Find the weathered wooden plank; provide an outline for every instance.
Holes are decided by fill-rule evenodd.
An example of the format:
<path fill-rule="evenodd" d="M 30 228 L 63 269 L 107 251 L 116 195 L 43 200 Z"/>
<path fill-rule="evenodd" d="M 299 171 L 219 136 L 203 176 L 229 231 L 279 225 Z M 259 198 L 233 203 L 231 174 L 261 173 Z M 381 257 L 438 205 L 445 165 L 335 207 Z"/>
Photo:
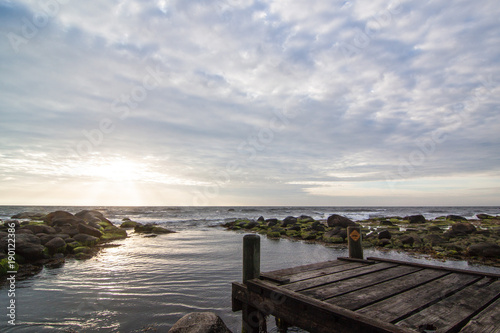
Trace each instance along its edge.
<path fill-rule="evenodd" d="M 311 264 L 299 266 L 283 269 L 262 273 L 261 274 L 261 278 L 272 280 L 278 282 L 285 283 L 289 281 L 289 276 L 299 273 L 304 272 L 311 270 L 315 270 L 334 266 L 347 264 L 345 261 L 331 260 L 328 261 Z"/>
<path fill-rule="evenodd" d="M 462 333 L 500 333 L 500 299 L 498 299 L 484 310 L 470 320 L 468 324 L 459 332 Z"/>
<path fill-rule="evenodd" d="M 465 274 L 452 273 L 448 275 L 402 293 L 373 304 L 356 311 L 356 313 L 366 315 L 370 317 L 374 317 L 386 322 L 397 322 L 409 316 L 414 312 L 422 309 L 458 291 L 464 287 L 480 279 L 481 277 Z"/>
<path fill-rule="evenodd" d="M 481 272 L 469 270 L 460 269 L 449 267 L 434 265 L 425 264 L 419 263 L 407 262 L 396 260 L 383 258 L 373 257 L 368 257 L 367 260 L 373 261 L 384 262 L 388 262 L 392 263 L 409 265 L 417 267 L 435 269 L 440 269 L 445 270 L 449 272 L 452 272 L 468 274 L 491 277 L 496 278 L 500 278 L 500 274 L 487 272 Z"/>
<path fill-rule="evenodd" d="M 397 266 L 384 270 L 356 277 L 349 278 L 345 280 L 338 281 L 318 287 L 301 291 L 302 294 L 318 299 L 323 300 L 360 289 L 387 281 L 415 272 L 422 269 L 416 267 L 401 265 L 402 266 Z"/>
<path fill-rule="evenodd" d="M 295 283 L 295 282 L 307 280 L 325 276 L 336 273 L 340 272 L 349 271 L 353 269 L 373 266 L 371 265 L 367 265 L 362 263 L 352 262 L 348 262 L 342 265 L 338 265 L 331 267 L 327 267 L 322 269 L 314 270 L 303 272 L 298 273 L 288 276 L 289 280 L 289 283 Z"/>
<path fill-rule="evenodd" d="M 448 274 L 446 271 L 426 269 L 402 277 L 378 284 L 356 291 L 328 299 L 327 302 L 333 304 L 349 309 L 355 310 L 403 292 Z"/>
<path fill-rule="evenodd" d="M 282 286 L 285 288 L 294 291 L 298 291 L 316 287 L 327 284 L 371 273 L 378 271 L 387 269 L 396 266 L 395 264 L 385 263 L 377 263 L 379 264 L 355 266 L 351 266 L 351 269 L 334 272 L 330 274 L 302 281 L 292 283 Z M 356 265 L 354 262 L 352 265 Z"/>
<path fill-rule="evenodd" d="M 248 292 L 248 299 L 250 304 L 264 314 L 270 314 L 283 320 L 291 325 L 300 327 L 312 333 L 350 333 L 354 332 L 365 333 L 407 333 L 416 331 L 405 327 L 401 327 L 372 318 L 357 314 L 349 310 L 308 297 L 291 291 L 285 290 L 280 286 L 261 280 L 251 280 L 247 282 Z"/>
<path fill-rule="evenodd" d="M 417 328 L 424 325 L 436 329 L 436 332 L 445 333 L 458 332 L 468 321 L 482 310 L 500 294 L 500 281 L 495 281 L 492 283 L 491 278 L 484 278 L 475 283 L 417 313 L 397 323 L 398 326 Z M 500 325 L 499 321 L 496 325 Z"/>

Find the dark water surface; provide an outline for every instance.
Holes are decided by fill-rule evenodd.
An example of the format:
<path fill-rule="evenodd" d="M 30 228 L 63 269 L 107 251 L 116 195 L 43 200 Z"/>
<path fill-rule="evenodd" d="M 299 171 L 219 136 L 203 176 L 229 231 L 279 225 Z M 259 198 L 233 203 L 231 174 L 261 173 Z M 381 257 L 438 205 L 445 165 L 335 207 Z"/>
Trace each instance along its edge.
<path fill-rule="evenodd" d="M 150 208 L 100 208 L 116 224 L 125 216 L 140 222 L 154 221 L 164 224 L 179 232 L 148 239 L 131 231 L 129 238 L 115 242 L 121 246 L 104 249 L 98 256 L 86 261 L 67 260 L 66 264 L 60 268 L 43 270 L 38 276 L 16 283 L 16 326 L 7 325 L 6 308 L 9 300 L 6 286 L 0 290 L 1 319 L 0 332 L 141 332 L 144 328 L 153 327 L 159 332 L 166 332 L 184 314 L 195 311 L 215 311 L 233 332 L 240 332 L 240 313 L 231 313 L 231 281 L 241 281 L 242 239 L 244 234 L 229 231 L 213 226 L 237 216 L 256 218 L 260 216 L 281 218 L 288 215 L 308 214 L 318 218 L 335 211 L 335 208 L 277 208 L 273 211 L 268 208 L 237 208 L 229 213 L 227 208 L 204 208 L 205 216 L 201 208 L 175 208 L 158 208 L 152 213 Z M 328 248 L 314 244 L 284 240 L 270 240 L 263 236 L 261 240 L 261 270 L 265 271 L 333 259 L 347 255 L 347 250 Z M 461 268 L 500 272 L 492 267 L 472 266 L 462 261 L 430 261 L 401 253 L 366 250 L 364 255 L 438 264 Z M 6 218 L 13 211 L 35 210 L 16 207 L 0 207 L 0 218 Z M 496 208 L 468 208 L 473 213 L 494 213 Z M 441 212 L 427 214 L 447 215 L 446 208 L 433 208 Z M 386 215 L 400 215 L 386 208 L 381 208 Z M 358 215 L 369 214 L 367 209 L 351 212 Z M 83 208 L 64 207 L 69 211 L 75 213 Z M 37 208 L 45 212 L 56 210 L 52 207 Z M 377 210 L 372 208 L 372 214 L 377 214 Z"/>

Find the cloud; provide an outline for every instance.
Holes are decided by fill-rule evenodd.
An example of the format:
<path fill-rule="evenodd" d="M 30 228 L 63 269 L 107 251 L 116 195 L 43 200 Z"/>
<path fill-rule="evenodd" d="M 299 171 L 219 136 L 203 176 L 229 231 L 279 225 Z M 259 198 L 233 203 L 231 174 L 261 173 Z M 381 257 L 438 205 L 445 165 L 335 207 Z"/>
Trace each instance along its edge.
<path fill-rule="evenodd" d="M 0 153 L 2 157 L 1 184 L 15 192 L 19 202 L 37 202 L 30 189 L 39 194 L 49 183 L 80 185 L 89 181 L 102 182 L 98 175 L 107 167 L 141 168 L 145 171 L 130 176 L 144 199 L 149 191 L 167 191 L 158 197 L 171 197 L 174 186 L 183 204 L 192 204 L 196 190 L 207 204 L 257 204 L 264 202 L 275 204 L 328 203 L 335 188 L 342 187 L 343 204 L 364 204 L 363 196 L 373 196 L 372 204 L 392 203 L 395 197 L 387 186 L 397 184 L 408 205 L 412 205 L 414 182 L 424 184 L 422 193 L 434 194 L 428 179 L 442 179 L 432 184 L 437 187 L 480 176 L 498 180 L 498 154 L 499 90 L 498 7 L 493 0 L 480 3 L 435 1 L 431 3 L 413 1 L 323 2 L 221 0 L 208 3 L 200 1 L 165 1 L 145 2 L 129 0 L 116 3 L 53 1 L 59 5 L 45 9 L 39 2 L 26 0 L 0 3 L 0 87 Z M 454 190 L 465 197 L 473 193 L 475 202 L 492 202 L 479 191 L 465 185 Z M 84 192 L 70 202 L 92 202 Z M 497 197 L 499 188 L 488 187 L 484 192 Z M 150 71 L 156 71 L 161 78 L 153 80 Z"/>

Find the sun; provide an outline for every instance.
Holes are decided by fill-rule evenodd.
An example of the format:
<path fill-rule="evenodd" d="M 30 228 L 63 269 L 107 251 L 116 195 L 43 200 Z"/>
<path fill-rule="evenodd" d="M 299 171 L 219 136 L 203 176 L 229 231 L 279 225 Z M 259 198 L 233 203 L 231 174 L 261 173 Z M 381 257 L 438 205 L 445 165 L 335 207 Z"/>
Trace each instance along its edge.
<path fill-rule="evenodd" d="M 102 181 L 117 182 L 131 182 L 140 181 L 143 176 L 141 167 L 138 163 L 123 159 L 116 159 L 118 160 L 102 161 L 97 163 L 89 166 L 86 171 L 86 175 L 93 178 L 98 179 Z"/>

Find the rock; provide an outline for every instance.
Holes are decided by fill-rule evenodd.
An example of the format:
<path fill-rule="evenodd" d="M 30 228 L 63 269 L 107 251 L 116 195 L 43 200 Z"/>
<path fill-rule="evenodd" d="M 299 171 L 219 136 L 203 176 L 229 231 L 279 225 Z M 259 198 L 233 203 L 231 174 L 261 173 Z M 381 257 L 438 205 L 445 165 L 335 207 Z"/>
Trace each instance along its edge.
<path fill-rule="evenodd" d="M 379 232 L 378 237 L 378 239 L 389 239 L 389 241 L 392 237 L 391 233 L 387 230 L 382 230 L 384 231 Z"/>
<path fill-rule="evenodd" d="M 29 234 L 20 234 L 16 236 L 16 254 L 22 255 L 25 259 L 29 260 L 33 260 L 42 259 L 43 255 L 44 246 L 42 245 L 40 240 L 37 236 Z"/>
<path fill-rule="evenodd" d="M 324 237 L 330 238 L 339 234 L 341 231 L 342 230 L 341 227 L 335 227 L 335 228 L 326 232 L 325 231 Z"/>
<path fill-rule="evenodd" d="M 450 215 L 446 216 L 447 221 L 448 220 L 455 221 L 466 221 L 468 220 L 464 217 L 456 215 Z"/>
<path fill-rule="evenodd" d="M 442 244 L 445 242 L 445 239 L 439 235 L 435 234 L 429 234 L 424 237 L 425 241 L 431 244 L 431 246 L 434 246 Z"/>
<path fill-rule="evenodd" d="M 37 237 L 39 237 L 40 240 L 42 245 L 44 245 L 51 240 L 57 236 L 53 235 L 43 234 L 38 234 Z"/>
<path fill-rule="evenodd" d="M 42 220 L 46 215 L 47 214 L 32 212 L 23 212 L 10 217 L 13 219 L 25 219 L 38 220 Z"/>
<path fill-rule="evenodd" d="M 494 216 L 486 214 L 477 214 L 476 217 L 481 220 L 486 219 L 490 219 L 494 218 Z"/>
<path fill-rule="evenodd" d="M 55 227 L 68 226 L 76 226 L 80 223 L 84 223 L 84 221 L 79 219 L 75 217 L 71 217 L 69 218 L 57 218 L 52 220 L 52 224 L 51 225 Z"/>
<path fill-rule="evenodd" d="M 415 240 L 412 236 L 404 235 L 400 237 L 399 236 L 399 241 L 404 245 L 413 245 L 415 241 Z"/>
<path fill-rule="evenodd" d="M 470 246 L 469 246 L 468 250 L 468 254 L 472 256 L 490 257 L 495 258 L 500 258 L 500 246 L 496 244 L 492 243 L 478 243 Z"/>
<path fill-rule="evenodd" d="M 88 246 L 92 246 L 96 244 L 99 239 L 96 237 L 89 235 L 80 233 L 75 235 L 72 238 L 83 245 Z"/>
<path fill-rule="evenodd" d="M 430 226 L 428 229 L 429 232 L 440 232 L 441 230 L 442 229 L 438 226 Z"/>
<path fill-rule="evenodd" d="M 287 227 L 288 225 L 292 225 L 298 223 L 297 218 L 296 218 L 292 216 L 289 216 L 284 219 L 283 218 L 282 225 L 283 227 Z"/>
<path fill-rule="evenodd" d="M 34 232 L 32 230 L 24 228 L 22 228 L 17 230 L 16 229 L 16 234 L 34 234 Z"/>
<path fill-rule="evenodd" d="M 343 228 L 347 228 L 349 226 L 356 226 L 357 224 L 348 218 L 336 214 L 330 215 L 327 220 L 327 223 L 328 227 L 334 227 L 339 226 Z"/>
<path fill-rule="evenodd" d="M 90 226 L 84 224 L 80 224 L 79 223 L 78 228 L 79 233 L 81 233 L 93 236 L 99 238 L 104 234 L 99 230 Z"/>
<path fill-rule="evenodd" d="M 451 226 L 451 229 L 450 236 L 457 236 L 470 234 L 476 231 L 476 227 L 470 223 L 456 223 Z"/>
<path fill-rule="evenodd" d="M 390 240 L 386 238 L 383 238 L 378 240 L 378 245 L 384 247 L 391 244 L 391 241 Z"/>
<path fill-rule="evenodd" d="M 58 233 L 62 234 L 66 234 L 72 237 L 77 234 L 79 233 L 78 228 L 75 226 L 63 226 L 61 227 L 57 227 L 55 228 Z"/>
<path fill-rule="evenodd" d="M 152 233 L 156 234 L 160 234 L 175 233 L 175 232 L 162 227 L 156 226 L 152 228 Z"/>
<path fill-rule="evenodd" d="M 94 210 L 84 210 L 75 214 L 76 217 L 86 222 L 87 224 L 92 222 L 97 224 L 101 222 L 105 223 L 108 225 L 113 225 L 101 212 Z"/>
<path fill-rule="evenodd" d="M 313 222 L 312 227 L 311 225 L 312 230 L 319 231 L 324 231 L 326 230 L 324 225 L 322 223 L 318 222 Z"/>
<path fill-rule="evenodd" d="M 214 313 L 210 312 L 199 312 L 195 313 L 191 313 L 187 314 L 177 321 L 168 332 L 171 333 L 231 333 L 231 332 L 224 323 L 221 318 Z"/>
<path fill-rule="evenodd" d="M 52 223 L 54 220 L 61 219 L 74 219 L 75 217 L 74 215 L 68 212 L 64 211 L 57 211 L 47 214 L 43 219 L 43 221 L 47 223 L 48 225 L 52 225 Z"/>
<path fill-rule="evenodd" d="M 341 229 L 339 233 L 338 232 L 337 236 L 342 238 L 345 241 L 347 237 L 347 229 Z"/>
<path fill-rule="evenodd" d="M 50 253 L 52 254 L 54 253 L 58 253 L 65 252 L 66 248 L 66 243 L 63 239 L 59 237 L 55 237 L 46 243 L 45 246 L 46 247 L 48 248 Z"/>
<path fill-rule="evenodd" d="M 299 231 L 301 230 L 301 226 L 297 224 L 298 225 L 292 225 L 292 226 L 287 228 L 287 230 L 295 231 Z"/>
<path fill-rule="evenodd" d="M 413 224 L 426 223 L 426 220 L 424 216 L 422 215 L 411 215 L 413 216 L 408 216 L 404 217 L 405 220 L 409 220 L 409 223 Z"/>
<path fill-rule="evenodd" d="M 260 225 L 259 224 L 257 221 L 249 221 L 245 226 L 246 229 L 251 229 L 256 227 Z"/>
<path fill-rule="evenodd" d="M 268 227 L 272 227 L 278 224 L 278 220 L 276 218 L 272 218 L 270 219 L 266 219 L 265 222 L 266 222 Z"/>
<path fill-rule="evenodd" d="M 297 218 L 300 222 L 305 223 L 311 222 L 315 222 L 315 220 L 311 217 L 306 215 L 302 215 Z"/>
<path fill-rule="evenodd" d="M 263 216 L 261 216 L 256 220 L 259 222 L 264 222 L 265 220 Z"/>
<path fill-rule="evenodd" d="M 381 220 L 380 225 L 389 226 L 394 226 L 394 225 L 391 221 L 383 220 L 385 221 L 382 221 Z"/>
<path fill-rule="evenodd" d="M 139 223 L 137 222 L 132 221 L 130 220 L 126 220 L 128 221 L 124 221 L 120 226 L 120 228 L 135 228 L 135 226 Z"/>
<path fill-rule="evenodd" d="M 35 234 L 41 233 L 48 234 L 55 234 L 57 233 L 56 229 L 50 226 L 42 224 L 36 224 L 32 225 L 27 225 L 22 227 L 22 229 L 26 229 L 30 230 Z"/>

